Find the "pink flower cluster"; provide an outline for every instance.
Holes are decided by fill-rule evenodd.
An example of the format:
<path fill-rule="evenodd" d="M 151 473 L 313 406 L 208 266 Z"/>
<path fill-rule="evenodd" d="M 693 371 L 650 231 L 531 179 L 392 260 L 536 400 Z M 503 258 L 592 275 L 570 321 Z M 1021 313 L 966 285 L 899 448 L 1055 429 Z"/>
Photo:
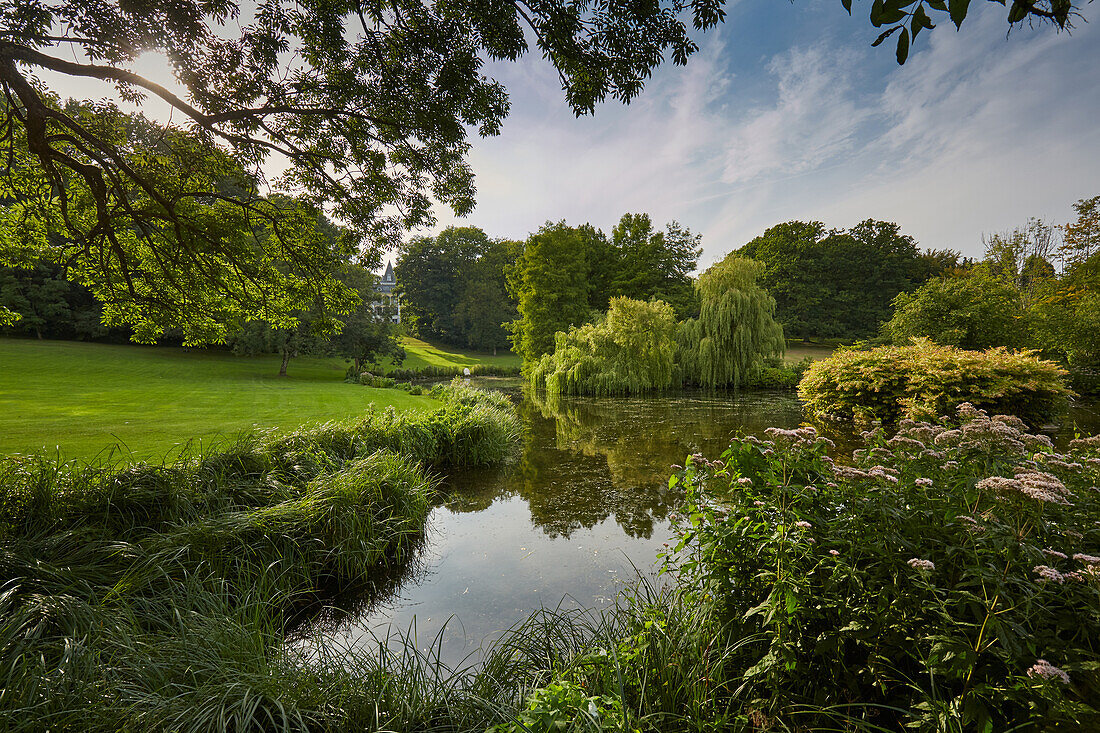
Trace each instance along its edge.
<path fill-rule="evenodd" d="M 1071 506 L 1067 498 L 1073 495 L 1057 477 L 1049 473 L 1032 470 L 1024 470 L 1016 473 L 1013 478 L 995 476 L 981 480 L 975 485 L 978 490 L 991 493 L 999 499 L 1007 500 L 1025 497 L 1041 502 Z"/>
<path fill-rule="evenodd" d="M 1070 684 L 1070 679 L 1068 674 L 1063 670 L 1054 666 L 1045 659 L 1038 659 L 1034 665 L 1026 671 L 1029 677 L 1037 677 L 1048 680 L 1052 680 L 1056 679 L 1065 684 Z"/>
<path fill-rule="evenodd" d="M 1057 570 L 1051 567 L 1044 565 L 1038 565 L 1033 568 L 1033 572 L 1037 573 L 1042 581 L 1045 582 L 1052 581 L 1061 584 L 1065 582 L 1065 577 Z"/>
<path fill-rule="evenodd" d="M 928 560 L 917 558 L 910 558 L 907 563 L 910 567 L 918 570 L 930 572 L 935 570 L 935 566 L 933 562 Z"/>
<path fill-rule="evenodd" d="M 819 435 L 814 427 L 804 426 L 793 430 L 787 430 L 773 427 L 765 430 L 765 435 L 776 447 L 794 449 L 812 448 L 822 444 L 830 449 L 835 448 L 834 442 Z"/>

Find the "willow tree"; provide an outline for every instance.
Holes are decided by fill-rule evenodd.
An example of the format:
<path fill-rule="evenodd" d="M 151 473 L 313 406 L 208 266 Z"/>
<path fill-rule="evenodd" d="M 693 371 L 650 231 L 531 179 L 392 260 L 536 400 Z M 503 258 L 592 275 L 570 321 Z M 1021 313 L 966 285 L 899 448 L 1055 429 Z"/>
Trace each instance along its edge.
<path fill-rule="evenodd" d="M 648 302 L 621 297 L 611 298 L 608 313 L 596 323 L 584 324 L 556 334 L 554 351 L 543 356 L 529 372 L 529 380 L 538 389 L 545 388 L 550 395 L 579 394 L 603 396 L 645 393 L 667 389 L 673 382 L 676 325 L 673 308 L 662 300 Z"/>
<path fill-rule="evenodd" d="M 785 345 L 782 327 L 774 319 L 775 301 L 756 281 L 763 267 L 757 262 L 731 254 L 702 274 L 696 284 L 701 304 L 699 320 L 691 319 L 680 325 L 677 336 L 680 365 L 685 379 L 711 388 L 740 385 L 751 371 L 761 365 L 766 358 L 784 354 Z"/>

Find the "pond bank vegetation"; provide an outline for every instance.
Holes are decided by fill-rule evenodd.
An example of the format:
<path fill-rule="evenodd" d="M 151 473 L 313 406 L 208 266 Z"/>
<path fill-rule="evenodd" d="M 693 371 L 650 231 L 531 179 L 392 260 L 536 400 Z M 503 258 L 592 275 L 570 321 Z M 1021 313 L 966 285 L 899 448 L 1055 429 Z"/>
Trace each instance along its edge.
<path fill-rule="evenodd" d="M 429 470 L 492 465 L 507 459 L 517 447 L 519 425 L 513 408 L 505 398 L 454 384 L 433 391 L 445 406 L 432 413 L 371 412 L 353 421 L 328 423 L 287 434 L 263 433 L 246 436 L 222 449 L 171 464 L 96 465 L 52 462 L 42 456 L 11 456 L 0 462 L 0 724 L 4 730 L 247 730 L 287 726 L 306 729 L 325 720 L 315 682 L 279 650 L 298 613 L 324 598 L 369 585 L 387 570 L 410 562 L 419 546 L 434 490 Z"/>

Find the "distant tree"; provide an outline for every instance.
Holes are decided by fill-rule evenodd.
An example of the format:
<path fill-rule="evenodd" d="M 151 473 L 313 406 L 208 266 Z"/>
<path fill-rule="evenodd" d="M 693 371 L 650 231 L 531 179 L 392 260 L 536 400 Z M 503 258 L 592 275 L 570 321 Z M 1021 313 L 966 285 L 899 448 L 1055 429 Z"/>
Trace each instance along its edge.
<path fill-rule="evenodd" d="M 515 303 L 509 294 L 505 269 L 515 261 L 523 247 L 522 243 L 503 240 L 490 240 L 476 261 L 467 266 L 460 276 L 460 296 L 455 309 L 455 321 L 467 347 L 485 351 L 492 350 L 495 355 L 500 349 L 509 347 L 508 333 L 505 325 L 516 318 L 517 312 Z"/>
<path fill-rule="evenodd" d="M 643 301 L 614 296 L 606 314 L 594 323 L 587 323 L 556 333 L 554 352 L 545 354 L 529 372 L 532 383 L 554 395 L 569 394 L 596 395 L 600 396 L 637 394 L 669 388 L 673 381 L 676 323 L 672 307 L 662 301 Z"/>
<path fill-rule="evenodd" d="M 544 354 L 553 351 L 555 333 L 583 323 L 589 319 L 591 312 L 589 302 L 593 290 L 589 277 L 590 253 L 603 236 L 590 226 L 572 228 L 563 222 L 547 223 L 528 239 L 518 260 L 508 271 L 509 291 L 517 303 L 518 317 L 508 325 L 513 351 L 521 356 L 525 363 L 532 363 Z"/>
<path fill-rule="evenodd" d="M 1082 287 L 1088 287 L 1100 293 L 1100 196 L 1078 200 L 1073 206 L 1077 216 L 1076 221 L 1062 226 L 1063 240 L 1059 253 L 1063 260 L 1067 279 Z"/>
<path fill-rule="evenodd" d="M 776 315 L 788 337 L 853 339 L 874 336 L 881 323 L 890 317 L 890 305 L 896 294 L 916 288 L 930 272 L 929 261 L 923 258 L 912 238 L 902 234 L 895 223 L 867 220 L 847 231 L 827 230 L 822 222 L 788 222 L 772 227 L 737 251 L 742 256 L 754 259 L 765 266 L 759 282 L 776 300 Z"/>
<path fill-rule="evenodd" d="M 642 300 L 655 299 L 663 300 L 673 306 L 677 315 L 682 318 L 692 314 L 696 307 L 693 282 L 690 273 L 695 269 L 701 250 L 700 244 L 701 236 L 692 233 L 675 222 L 668 224 L 664 232 L 655 232 L 648 214 L 627 214 L 623 216 L 613 230 L 610 240 L 614 257 L 611 263 L 614 268 L 606 288 L 610 297 L 619 296 Z"/>
<path fill-rule="evenodd" d="M 1051 261 L 1059 247 L 1057 228 L 1032 217 L 1024 227 L 1018 227 L 1012 231 L 983 236 L 985 256 L 979 267 L 993 278 L 1018 292 L 1023 308 L 1028 308 L 1040 297 L 1053 287 L 1056 274 Z"/>
<path fill-rule="evenodd" d="M 418 334 L 425 338 L 442 340 L 451 343 L 461 343 L 461 333 L 455 319 L 456 312 L 462 293 L 461 275 L 477 257 L 479 252 L 488 248 L 490 240 L 484 231 L 475 227 L 449 227 L 435 237 L 415 237 L 402 247 L 400 256 L 394 269 L 404 313 L 414 322 Z"/>
<path fill-rule="evenodd" d="M 69 339 L 81 340 L 99 338 L 108 334 L 101 322 L 101 307 L 86 288 L 67 279 L 62 267 L 40 262 L 29 269 L 0 267 L 0 306 L 21 316 L 10 328 L 11 332 L 32 334 L 38 338 Z"/>
<path fill-rule="evenodd" d="M 354 311 L 343 318 L 343 326 L 339 333 L 328 337 L 320 350 L 352 362 L 356 372 L 362 372 L 367 365 L 376 363 L 383 357 L 389 358 L 396 364 L 403 362 L 406 356 L 391 319 L 394 309 L 384 308 L 381 313 L 376 313 L 374 307 L 377 297 L 377 277 L 361 265 L 346 266 L 340 276 L 341 281 L 355 290 L 360 299 L 360 304 Z"/>
<path fill-rule="evenodd" d="M 435 237 L 416 237 L 404 246 L 395 271 L 403 306 L 403 317 L 414 326 L 416 333 L 422 337 L 484 350 L 495 350 L 507 345 L 507 334 L 502 324 L 515 318 L 515 306 L 508 292 L 504 270 L 517 256 L 519 247 L 514 243 L 490 239 L 484 231 L 475 227 L 449 227 Z"/>
<path fill-rule="evenodd" d="M 752 260 L 740 257 L 736 251 L 701 274 L 697 281 L 700 303 L 699 319 L 689 319 L 680 325 L 678 335 L 681 368 L 687 381 L 711 388 L 740 386 L 750 372 L 762 364 L 766 358 L 783 355 L 785 348 L 783 328 L 774 318 L 775 301 L 757 282 L 764 266 Z"/>
<path fill-rule="evenodd" d="M 936 343 L 970 349 L 984 349 L 996 346 L 1023 347 L 1030 343 L 1027 315 L 1017 290 L 983 273 L 967 277 L 941 278 L 927 282 L 913 293 L 899 293 L 894 302 L 895 314 L 883 327 L 883 334 L 898 345 L 908 344 L 913 337 L 927 337 Z"/>

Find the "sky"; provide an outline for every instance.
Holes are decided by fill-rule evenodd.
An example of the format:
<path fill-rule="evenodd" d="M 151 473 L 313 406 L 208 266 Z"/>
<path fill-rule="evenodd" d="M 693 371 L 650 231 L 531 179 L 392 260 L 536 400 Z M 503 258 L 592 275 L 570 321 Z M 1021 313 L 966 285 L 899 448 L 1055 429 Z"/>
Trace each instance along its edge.
<path fill-rule="evenodd" d="M 1033 216 L 1058 223 L 1071 220 L 1073 201 L 1100 194 L 1100 27 L 1083 22 L 1069 35 L 1048 27 L 1007 31 L 1003 5 L 976 2 L 959 32 L 947 21 L 918 38 L 905 66 L 897 66 L 891 42 L 871 49 L 876 33 L 859 2 L 849 18 L 838 2 L 741 0 L 729 5 L 726 23 L 701 37 L 700 50 L 685 67 L 660 67 L 641 96 L 627 106 L 612 102 L 597 108 L 595 116 L 576 119 L 566 105 L 554 70 L 538 57 L 487 68 L 509 91 L 513 108 L 500 136 L 476 141 L 470 159 L 477 176 L 478 208 L 462 221 L 439 209 L 439 228 L 452 224 L 477 225 L 493 236 L 523 238 L 548 220 L 592 224 L 609 231 L 624 212 L 647 212 L 659 226 L 673 219 L 703 235 L 703 268 L 783 220 L 820 220 L 830 227 L 847 228 L 867 218 L 895 221 L 924 248 L 951 248 L 971 256 L 982 254 L 982 234 L 1010 230 Z"/>
<path fill-rule="evenodd" d="M 924 248 L 951 248 L 973 257 L 983 253 L 982 236 L 1024 225 L 1030 216 L 1061 224 L 1072 219 L 1072 202 L 1100 193 L 1100 23 L 1079 22 L 1072 33 L 1056 33 L 1051 26 L 1007 30 L 1004 5 L 974 2 L 960 32 L 947 19 L 915 42 L 906 65 L 897 66 L 891 41 L 871 49 L 877 32 L 867 20 L 868 2 L 856 2 L 850 18 L 837 0 L 731 0 L 724 25 L 696 37 L 701 49 L 685 67 L 662 65 L 630 106 L 610 101 L 579 120 L 567 106 L 555 70 L 535 53 L 519 61 L 488 64 L 485 72 L 505 84 L 512 110 L 500 136 L 475 139 L 470 157 L 478 191 L 476 210 L 462 220 L 437 207 L 438 226 L 416 233 L 433 233 L 451 224 L 481 226 L 490 236 L 522 239 L 548 221 L 590 223 L 608 231 L 624 213 L 647 212 L 659 227 L 674 219 L 702 236 L 701 270 L 777 223 L 796 219 L 823 221 L 828 227 L 845 228 L 869 218 L 896 222 Z M 111 93 L 80 79 L 48 79 L 63 95 L 96 99 Z M 166 66 L 153 60 L 139 72 L 171 86 Z M 154 118 L 163 117 L 154 100 L 142 110 Z"/>

